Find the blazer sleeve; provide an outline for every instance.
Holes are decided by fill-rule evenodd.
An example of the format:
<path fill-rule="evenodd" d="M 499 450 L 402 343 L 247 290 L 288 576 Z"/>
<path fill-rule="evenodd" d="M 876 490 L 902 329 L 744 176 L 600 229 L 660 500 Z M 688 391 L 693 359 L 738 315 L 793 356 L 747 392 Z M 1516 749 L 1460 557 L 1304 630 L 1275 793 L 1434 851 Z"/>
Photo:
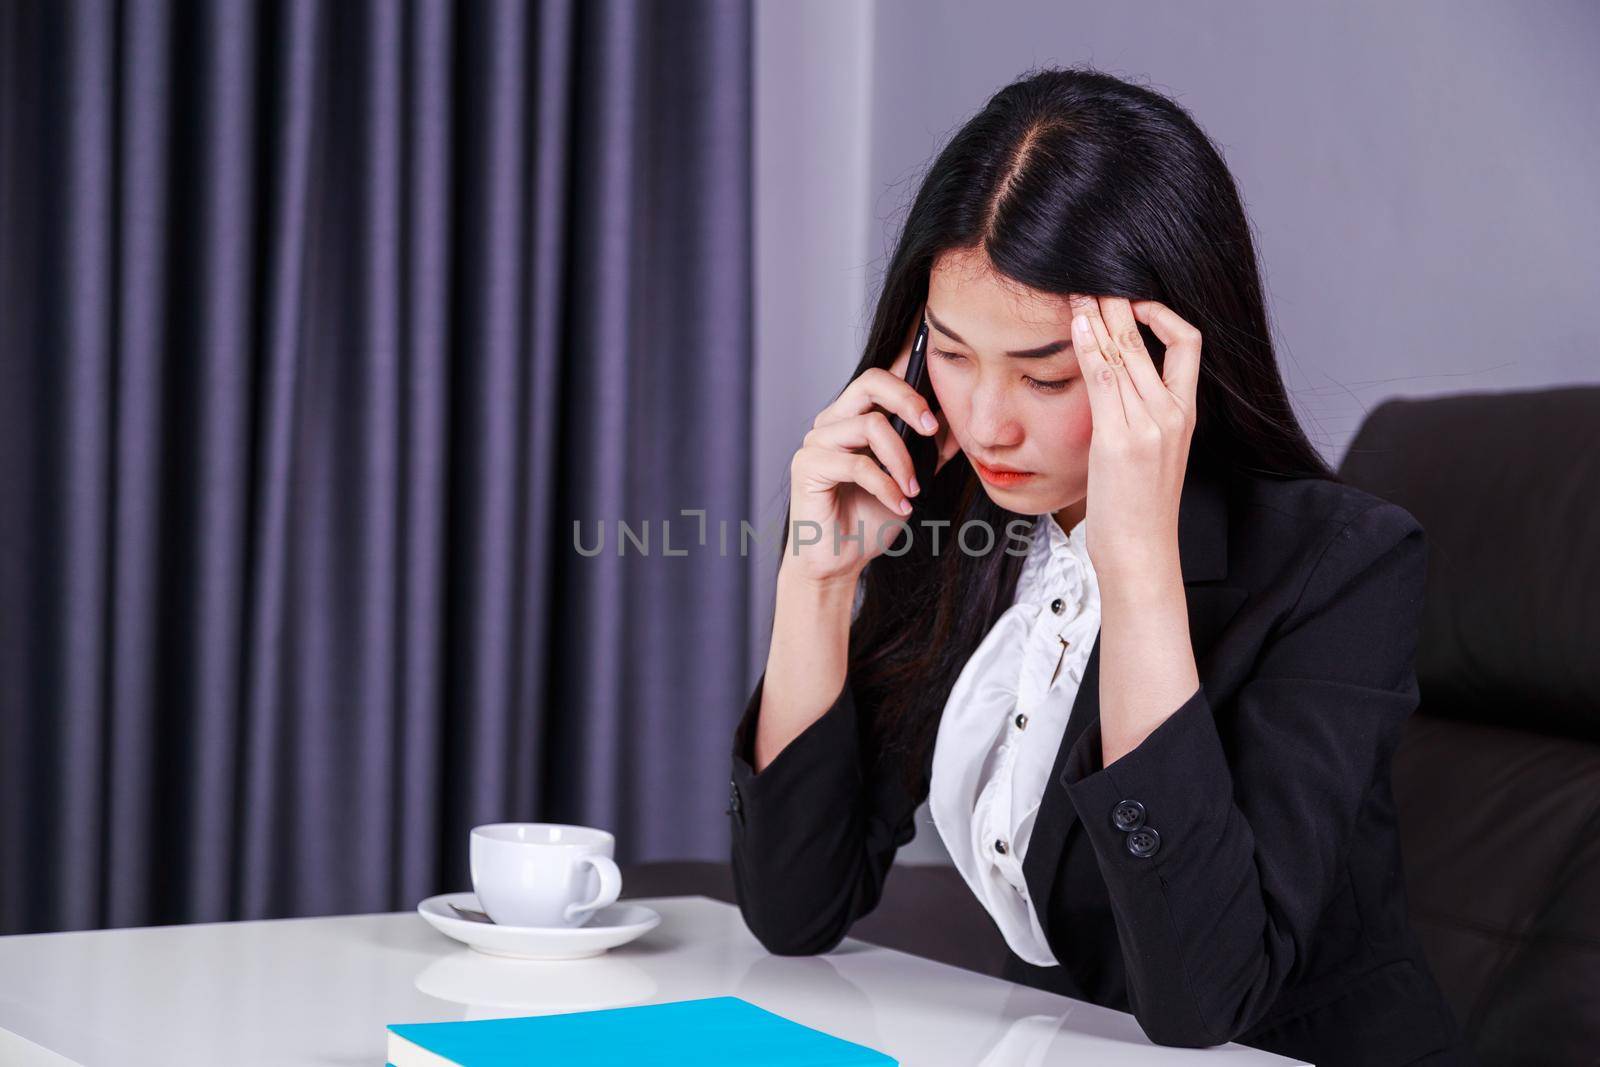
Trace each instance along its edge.
<path fill-rule="evenodd" d="M 855 696 L 848 677 L 832 705 L 779 753 L 759 774 L 752 769 L 754 736 L 765 680 L 763 673 L 734 732 L 730 801 L 732 870 L 737 903 L 751 932 L 772 954 L 805 955 L 826 952 L 837 946 L 856 920 L 876 907 L 896 851 L 914 837 L 914 806 L 898 788 L 864 773 Z"/>
<path fill-rule="evenodd" d="M 1404 723 L 1419 701 L 1414 669 L 1427 551 L 1421 526 L 1406 510 L 1384 501 L 1356 516 L 1331 538 L 1231 708 L 1230 749 L 1226 753 L 1203 685 L 1131 752 L 1102 768 L 1098 720 L 1085 730 L 1069 753 L 1063 778 L 1106 881 L 1128 976 L 1130 1006 L 1147 1035 L 1158 1044 L 1200 1047 L 1231 1041 L 1249 1030 L 1274 1003 L 1338 886 L 1358 812 L 1377 776 L 1386 775 Z"/>

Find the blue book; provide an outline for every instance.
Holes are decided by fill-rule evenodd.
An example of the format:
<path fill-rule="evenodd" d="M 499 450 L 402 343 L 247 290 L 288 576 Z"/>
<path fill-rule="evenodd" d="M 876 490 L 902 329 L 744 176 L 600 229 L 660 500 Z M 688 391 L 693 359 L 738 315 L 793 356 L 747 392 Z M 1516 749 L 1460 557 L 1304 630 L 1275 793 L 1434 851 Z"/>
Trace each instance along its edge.
<path fill-rule="evenodd" d="M 501 1019 L 389 1025 L 387 1061 L 391 1067 L 623 1067 L 735 1064 L 751 1067 L 895 1067 L 897 1061 L 888 1055 L 789 1020 L 736 996 L 715 997 L 581 1012 Z"/>

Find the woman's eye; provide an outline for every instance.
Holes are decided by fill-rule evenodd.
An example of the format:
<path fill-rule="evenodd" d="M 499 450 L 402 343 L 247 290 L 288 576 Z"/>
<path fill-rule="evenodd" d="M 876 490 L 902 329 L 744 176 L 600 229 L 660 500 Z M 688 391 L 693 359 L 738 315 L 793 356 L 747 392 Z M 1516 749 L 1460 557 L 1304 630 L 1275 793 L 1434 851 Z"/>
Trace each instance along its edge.
<path fill-rule="evenodd" d="M 1050 381 L 1025 376 L 1024 379 L 1031 389 L 1042 393 L 1055 394 L 1062 392 L 1070 385 L 1072 378 Z M 949 352 L 930 346 L 929 350 L 935 357 L 948 362 L 954 363 L 966 359 L 964 355 Z"/>

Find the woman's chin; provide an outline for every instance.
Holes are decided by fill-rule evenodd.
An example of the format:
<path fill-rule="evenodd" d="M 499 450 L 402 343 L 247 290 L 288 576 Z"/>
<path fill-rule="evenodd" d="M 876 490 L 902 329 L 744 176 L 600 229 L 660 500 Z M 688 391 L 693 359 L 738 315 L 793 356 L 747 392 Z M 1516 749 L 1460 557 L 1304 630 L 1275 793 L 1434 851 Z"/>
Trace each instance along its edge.
<path fill-rule="evenodd" d="M 1035 476 L 1018 485 L 1006 486 L 992 484 L 980 478 L 984 490 L 994 504 L 1020 514 L 1040 514 L 1051 495 L 1043 491 L 1043 486 L 1032 484 L 1041 480 Z"/>
<path fill-rule="evenodd" d="M 1058 512 L 1082 498 L 1082 492 L 1074 495 L 1055 490 L 1043 477 L 1035 476 L 1021 485 L 1008 487 L 989 484 L 981 478 L 979 480 L 992 503 L 1009 511 L 1022 515 L 1039 515 Z"/>

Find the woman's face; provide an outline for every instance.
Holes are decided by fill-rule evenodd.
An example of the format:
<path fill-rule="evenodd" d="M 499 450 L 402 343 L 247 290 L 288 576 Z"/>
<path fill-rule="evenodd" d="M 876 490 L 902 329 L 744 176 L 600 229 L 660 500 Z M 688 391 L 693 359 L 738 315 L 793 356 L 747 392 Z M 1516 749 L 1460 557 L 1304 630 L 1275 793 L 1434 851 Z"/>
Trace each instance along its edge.
<path fill-rule="evenodd" d="M 929 373 L 950 429 L 994 503 L 1021 514 L 1055 513 L 1084 499 L 1092 412 L 1071 341 L 1071 310 L 1067 298 L 1024 288 L 994 272 L 982 252 L 964 251 L 942 255 L 931 271 L 927 308 Z"/>

